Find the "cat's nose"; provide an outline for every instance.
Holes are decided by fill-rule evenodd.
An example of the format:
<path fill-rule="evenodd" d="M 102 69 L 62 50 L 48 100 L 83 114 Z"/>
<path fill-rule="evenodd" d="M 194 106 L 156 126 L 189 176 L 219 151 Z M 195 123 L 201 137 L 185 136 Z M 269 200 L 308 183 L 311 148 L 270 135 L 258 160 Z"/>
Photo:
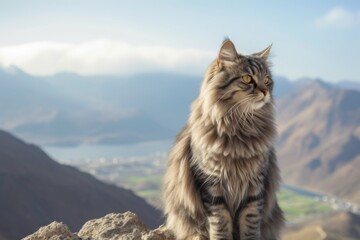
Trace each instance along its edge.
<path fill-rule="evenodd" d="M 261 91 L 264 95 L 265 97 L 267 95 L 268 91 L 268 89 L 262 89 Z"/>

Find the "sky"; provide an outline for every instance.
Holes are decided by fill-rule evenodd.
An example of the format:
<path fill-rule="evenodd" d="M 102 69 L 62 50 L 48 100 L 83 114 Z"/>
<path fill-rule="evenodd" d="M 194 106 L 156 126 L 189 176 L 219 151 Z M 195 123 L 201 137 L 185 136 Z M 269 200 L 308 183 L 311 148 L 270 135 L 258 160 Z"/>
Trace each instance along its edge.
<path fill-rule="evenodd" d="M 321 1 L 275 1 L 187 1 L 160 1 L 82 1 L 55 0 L 11 1 L 0 0 L 0 66 L 5 68 L 16 66 L 32 75 L 51 75 L 61 72 L 73 72 L 84 75 L 107 74 L 128 75 L 149 72 L 171 72 L 192 75 L 203 75 L 210 62 L 215 59 L 221 43 L 228 36 L 234 43 L 239 53 L 248 54 L 260 51 L 273 43 L 271 57 L 273 73 L 295 80 L 303 77 L 320 78 L 330 81 L 349 80 L 360 81 L 360 1 L 337 1 L 333 0 Z"/>

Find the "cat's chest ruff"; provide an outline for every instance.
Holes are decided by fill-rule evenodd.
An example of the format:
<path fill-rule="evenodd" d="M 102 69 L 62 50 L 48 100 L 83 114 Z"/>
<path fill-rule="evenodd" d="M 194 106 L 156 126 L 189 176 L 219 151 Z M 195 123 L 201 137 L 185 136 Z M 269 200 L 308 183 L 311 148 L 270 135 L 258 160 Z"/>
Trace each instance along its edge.
<path fill-rule="evenodd" d="M 266 159 L 265 154 L 261 153 L 250 158 L 234 158 L 216 157 L 213 159 L 208 159 L 215 162 L 211 165 L 216 169 L 215 171 L 219 173 L 219 178 L 223 179 L 224 183 L 228 183 L 230 184 L 234 182 L 239 182 L 244 184 L 250 182 L 260 174 L 263 170 L 266 164 Z"/>
<path fill-rule="evenodd" d="M 262 188 L 260 179 L 262 178 L 262 174 L 266 166 L 266 158 L 262 154 L 249 159 L 224 159 L 222 163 L 219 166 L 219 186 L 220 190 L 226 201 L 231 212 L 235 212 L 242 200 L 250 196 L 255 189 Z"/>

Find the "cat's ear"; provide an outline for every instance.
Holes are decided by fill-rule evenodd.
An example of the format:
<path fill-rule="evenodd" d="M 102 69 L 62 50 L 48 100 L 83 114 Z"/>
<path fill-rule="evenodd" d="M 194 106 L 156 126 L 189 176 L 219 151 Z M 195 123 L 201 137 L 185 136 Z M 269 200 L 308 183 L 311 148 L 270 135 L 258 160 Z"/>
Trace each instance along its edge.
<path fill-rule="evenodd" d="M 227 39 L 223 42 L 223 43 L 220 49 L 217 60 L 217 63 L 219 67 L 225 62 L 231 62 L 235 61 L 238 57 L 238 54 L 234 45 L 231 40 Z"/>
<path fill-rule="evenodd" d="M 272 45 L 272 44 L 267 47 L 267 48 L 260 52 L 253 54 L 254 55 L 257 57 L 261 58 L 265 60 L 269 57 L 270 52 Z"/>

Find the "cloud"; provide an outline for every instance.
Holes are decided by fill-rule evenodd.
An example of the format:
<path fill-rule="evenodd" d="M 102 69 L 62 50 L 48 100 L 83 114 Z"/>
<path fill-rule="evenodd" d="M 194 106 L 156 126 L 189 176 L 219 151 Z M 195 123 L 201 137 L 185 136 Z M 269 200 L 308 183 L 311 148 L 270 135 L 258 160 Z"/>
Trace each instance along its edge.
<path fill-rule="evenodd" d="M 202 74 L 211 61 L 216 56 L 215 52 L 192 49 L 184 49 L 165 46 L 147 45 L 135 45 L 120 41 L 115 41 L 107 39 L 101 39 L 78 44 L 51 42 L 37 42 L 11 46 L 6 46 L 0 47 L 0 64 L 6 67 L 14 65 L 22 69 L 31 74 L 38 75 L 51 75 L 60 72 L 73 72 L 85 75 L 102 74 L 130 74 L 148 72 L 167 71 L 190 74 Z"/>
<path fill-rule="evenodd" d="M 315 22 L 316 27 L 321 28 L 348 28 L 360 25 L 360 11 L 356 11 L 352 12 L 341 7 L 335 7 L 329 11 L 323 16 L 317 19 Z"/>

